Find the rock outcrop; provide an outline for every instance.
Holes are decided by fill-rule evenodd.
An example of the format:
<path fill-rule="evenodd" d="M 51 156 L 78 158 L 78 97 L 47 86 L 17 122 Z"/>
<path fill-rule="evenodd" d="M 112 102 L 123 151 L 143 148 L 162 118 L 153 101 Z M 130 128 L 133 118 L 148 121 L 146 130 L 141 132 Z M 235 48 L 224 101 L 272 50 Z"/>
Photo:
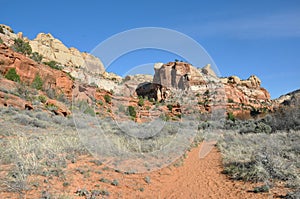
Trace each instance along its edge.
<path fill-rule="evenodd" d="M 32 52 L 37 52 L 43 56 L 43 62 L 51 61 L 55 61 L 61 65 L 67 67 L 78 67 L 83 68 L 87 70 L 92 73 L 99 74 L 104 73 L 105 69 L 102 62 L 96 57 L 88 53 L 81 52 L 77 49 L 73 47 L 68 48 L 58 39 L 53 37 L 49 32 L 48 34 L 42 33 L 38 34 L 35 39 L 31 40 L 23 36 L 22 32 L 15 34 L 10 27 L 5 25 L 1 25 L 3 28 L 4 35 L 0 33 L 4 43 L 10 46 L 14 43 L 13 40 L 17 38 L 20 38 L 24 40 L 29 43 L 32 49 Z"/>
<path fill-rule="evenodd" d="M 157 101 L 161 101 L 167 98 L 170 94 L 170 90 L 166 87 L 159 84 L 151 83 L 142 83 L 137 87 L 136 92 L 138 96 L 147 97 L 148 99 L 152 99 L 151 98 Z"/>
<path fill-rule="evenodd" d="M 39 33 L 35 39 L 29 41 L 29 43 L 32 48 L 33 52 L 37 52 L 44 57 L 43 61 L 49 61 L 53 60 L 59 63 L 64 66 L 80 67 L 85 68 L 91 72 L 101 74 L 105 71 L 104 67 L 101 61 L 97 58 L 90 54 L 86 53 L 82 53 L 77 49 L 73 47 L 69 48 L 64 45 L 61 41 L 54 37 L 49 33 L 47 34 L 43 33 Z"/>
<path fill-rule="evenodd" d="M 153 80 L 153 83 L 158 84 L 159 84 L 168 88 L 172 88 L 176 89 L 187 90 L 191 89 L 192 86 L 199 85 L 205 83 L 205 82 L 202 75 L 196 68 L 189 64 L 184 62 L 170 62 L 166 64 L 160 64 L 162 63 L 155 64 L 154 68 L 155 72 Z"/>
<path fill-rule="evenodd" d="M 277 106 L 291 106 L 291 107 L 295 106 L 300 105 L 300 89 L 294 91 L 281 96 L 278 98 L 273 101 L 275 101 Z"/>
<path fill-rule="evenodd" d="M 216 73 L 215 72 L 211 67 L 211 64 L 208 64 L 202 68 L 201 71 L 203 74 L 208 75 L 213 77 L 217 77 Z"/>
<path fill-rule="evenodd" d="M 136 90 L 137 95 L 151 97 L 158 100 L 166 100 L 170 95 L 171 97 L 174 90 L 186 90 L 194 92 L 194 94 L 198 96 L 199 105 L 204 107 L 199 107 L 200 111 L 210 111 L 214 105 L 224 109 L 224 103 L 228 112 L 232 112 L 237 115 L 243 113 L 249 114 L 252 109 L 263 110 L 272 110 L 272 102 L 270 98 L 270 95 L 267 90 L 261 87 L 261 80 L 257 77 L 253 75 L 246 80 L 242 80 L 236 76 L 232 76 L 225 78 L 218 78 L 212 69 L 208 65 L 198 70 L 193 66 L 187 63 L 181 62 L 171 62 L 166 64 L 158 63 L 154 65 L 155 74 L 153 79 L 153 83 L 148 83 L 140 84 Z"/>
<path fill-rule="evenodd" d="M 0 69 L 0 74 L 5 75 L 11 68 L 15 68 L 17 73 L 20 77 L 21 81 L 22 82 L 30 86 L 38 74 L 40 76 L 43 82 L 43 89 L 46 90 L 52 89 L 56 91 L 57 94 L 62 94 L 71 100 L 72 95 L 73 83 L 72 79 L 70 78 L 68 74 L 62 71 L 53 69 L 47 66 L 36 62 L 19 53 L 12 51 L 10 48 L 3 44 L 0 44 L 0 58 L 1 62 Z"/>

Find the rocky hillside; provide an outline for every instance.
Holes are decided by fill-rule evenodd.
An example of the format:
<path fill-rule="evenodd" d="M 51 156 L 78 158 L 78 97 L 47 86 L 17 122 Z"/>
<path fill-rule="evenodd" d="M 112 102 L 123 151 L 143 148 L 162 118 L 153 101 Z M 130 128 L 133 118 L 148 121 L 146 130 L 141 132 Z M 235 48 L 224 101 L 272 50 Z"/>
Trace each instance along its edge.
<path fill-rule="evenodd" d="M 102 74 L 105 70 L 103 65 L 101 61 L 97 58 L 90 54 L 83 52 L 81 52 L 77 49 L 73 47 L 68 48 L 58 39 L 53 37 L 50 33 L 46 34 L 47 33 L 39 33 L 34 40 L 30 40 L 26 37 L 24 37 L 22 32 L 15 34 L 9 26 L 2 25 L 3 33 L 5 33 L 1 35 L 2 40 L 3 38 L 4 43 L 10 46 L 14 43 L 14 39 L 20 38 L 29 43 L 32 49 L 32 52 L 36 52 L 43 56 L 42 62 L 54 61 L 65 67 L 69 67 L 86 68 L 95 73 Z"/>
<path fill-rule="evenodd" d="M 272 101 L 267 90 L 261 87 L 261 80 L 254 75 L 243 81 L 237 76 L 222 78 L 217 77 L 209 64 L 199 69 L 188 63 L 180 62 L 158 63 L 154 65 L 154 76 L 144 75 L 127 76 L 123 79 L 117 75 L 105 72 L 101 60 L 87 53 L 82 53 L 74 48 L 68 48 L 60 41 L 49 34 L 40 33 L 34 40 L 29 40 L 21 33 L 15 34 L 9 26 L 1 25 L 2 29 L 0 36 L 4 44 L 0 45 L 0 69 L 2 85 L 8 85 L 7 88 L 25 85 L 31 89 L 36 89 L 41 95 L 45 95 L 48 99 L 56 100 L 62 95 L 70 104 L 70 100 L 83 101 L 94 107 L 94 113 L 117 117 L 120 107 L 134 106 L 136 113 L 133 118 L 146 118 L 152 114 L 159 116 L 164 113 L 171 117 L 179 117 L 183 105 L 176 99 L 178 92 L 191 94 L 190 99 L 195 103 L 194 110 L 203 113 L 208 113 L 215 109 L 225 109 L 227 113 L 244 119 L 273 111 L 274 106 L 281 103 L 282 99 Z M 24 55 L 14 51 L 15 38 L 29 44 L 33 52 L 37 52 L 43 59 L 38 61 L 30 55 Z M 12 68 L 21 80 L 15 82 L 7 80 L 7 75 Z M 19 108 L 32 107 L 34 100 L 22 97 L 23 103 Z M 5 100 L 4 94 L 0 93 L 2 97 L 1 104 L 14 106 L 16 100 Z M 39 78 L 43 85 L 38 89 L 33 86 Z M 63 115 L 70 114 L 70 107 L 66 107 Z M 56 93 L 51 95 L 50 90 Z M 11 95 L 10 99 L 16 99 Z"/>
<path fill-rule="evenodd" d="M 300 105 L 300 89 L 295 91 L 294 91 L 281 96 L 277 99 L 275 100 L 277 104 L 284 106 L 295 106 Z"/>
<path fill-rule="evenodd" d="M 200 111 L 210 111 L 212 106 L 220 106 L 225 105 L 228 112 L 231 112 L 238 116 L 249 115 L 254 111 L 258 114 L 261 113 L 265 113 L 272 110 L 273 102 L 271 101 L 269 92 L 265 89 L 261 87 L 261 80 L 257 77 L 253 75 L 246 80 L 242 80 L 235 76 L 224 78 L 218 78 L 210 67 L 210 64 L 201 69 L 198 69 L 190 64 L 182 62 L 170 62 L 166 64 L 158 63 L 154 65 L 155 74 L 153 78 L 153 83 L 145 84 L 137 89 L 138 94 L 144 96 L 153 97 L 159 100 L 166 100 L 174 90 L 188 90 L 193 92 L 198 98 L 198 103 Z M 152 95 L 155 89 L 156 94 Z"/>

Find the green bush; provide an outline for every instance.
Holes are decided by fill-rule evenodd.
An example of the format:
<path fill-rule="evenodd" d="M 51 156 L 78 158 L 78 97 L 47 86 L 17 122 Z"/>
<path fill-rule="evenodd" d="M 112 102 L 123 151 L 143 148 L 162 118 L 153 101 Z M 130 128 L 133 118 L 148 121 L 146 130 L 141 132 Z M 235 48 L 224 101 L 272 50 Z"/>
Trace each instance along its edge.
<path fill-rule="evenodd" d="M 228 98 L 228 103 L 234 103 L 234 100 L 230 98 Z"/>
<path fill-rule="evenodd" d="M 31 86 L 36 89 L 39 90 L 41 90 L 43 86 L 43 81 L 39 74 L 37 74 L 34 79 Z"/>
<path fill-rule="evenodd" d="M 142 107 L 143 105 L 144 107 L 144 99 L 141 97 L 139 97 L 138 105 Z"/>
<path fill-rule="evenodd" d="M 42 63 L 41 62 L 43 58 L 43 56 L 37 52 L 33 52 L 30 58 L 38 63 Z"/>
<path fill-rule="evenodd" d="M 43 103 L 45 103 L 47 101 L 47 97 L 43 95 L 39 95 L 41 96 L 38 96 L 39 101 Z"/>
<path fill-rule="evenodd" d="M 227 116 L 227 119 L 233 121 L 235 121 L 235 117 L 233 113 L 231 112 L 229 112 Z"/>
<path fill-rule="evenodd" d="M 14 44 L 12 45 L 12 49 L 17 52 L 21 53 L 25 55 L 30 55 L 32 53 L 32 49 L 29 43 L 30 42 L 26 42 L 19 38 L 14 40 Z"/>
<path fill-rule="evenodd" d="M 136 118 L 136 111 L 134 107 L 132 106 L 128 106 L 127 111 L 130 117 L 131 116 L 132 118 Z"/>
<path fill-rule="evenodd" d="M 61 66 L 55 61 L 51 61 L 47 62 L 43 62 L 43 64 L 47 65 L 54 69 L 58 70 L 62 70 L 62 66 Z"/>
<path fill-rule="evenodd" d="M 167 106 L 170 112 L 171 111 L 172 111 L 173 106 L 170 104 L 167 105 Z"/>
<path fill-rule="evenodd" d="M 164 121 L 169 121 L 170 120 L 170 116 L 166 114 L 162 114 L 160 115 L 160 119 L 162 119 Z"/>
<path fill-rule="evenodd" d="M 16 69 L 15 68 L 11 68 L 7 73 L 5 76 L 5 78 L 6 78 L 12 81 L 19 82 L 20 82 L 20 76 L 16 73 Z"/>
<path fill-rule="evenodd" d="M 4 31 L 2 26 L 0 26 L 0 33 L 4 34 Z"/>
<path fill-rule="evenodd" d="M 104 97 L 106 103 L 111 103 L 111 97 L 107 94 L 105 94 Z"/>
<path fill-rule="evenodd" d="M 3 42 L 3 41 L 0 37 L 0 44 L 4 43 Z"/>
<path fill-rule="evenodd" d="M 259 133 L 263 133 L 270 134 L 272 132 L 272 128 L 268 125 L 262 122 L 259 122 L 256 127 L 255 130 L 255 132 Z"/>
<path fill-rule="evenodd" d="M 118 180 L 114 179 L 111 183 L 111 185 L 116 186 L 120 185 L 119 184 Z"/>

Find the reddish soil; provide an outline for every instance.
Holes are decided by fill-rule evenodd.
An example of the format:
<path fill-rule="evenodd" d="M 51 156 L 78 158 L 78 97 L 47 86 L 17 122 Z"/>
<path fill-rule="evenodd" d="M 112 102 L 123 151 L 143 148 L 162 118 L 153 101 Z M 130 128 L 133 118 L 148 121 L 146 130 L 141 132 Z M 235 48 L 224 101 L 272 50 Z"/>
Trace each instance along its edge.
<path fill-rule="evenodd" d="M 257 199 L 264 198 L 275 198 L 284 193 L 282 189 L 272 189 L 270 193 L 254 193 L 250 191 L 259 184 L 248 183 L 230 180 L 226 175 L 222 174 L 221 153 L 214 147 L 210 153 L 203 158 L 198 158 L 201 145 L 197 148 L 193 148 L 189 153 L 181 166 L 170 166 L 154 172 L 141 174 L 124 174 L 105 167 L 105 165 L 97 165 L 92 157 L 82 156 L 74 163 L 70 163 L 63 170 L 65 174 L 58 177 L 48 177 L 38 176 L 32 177 L 29 181 L 36 184 L 31 190 L 24 192 L 20 195 L 14 192 L 0 192 L 0 198 L 41 198 L 43 190 L 52 195 L 52 198 L 88 198 L 88 197 L 75 195 L 78 189 L 85 189 L 89 191 L 94 190 L 107 190 L 110 196 L 99 196 L 94 198 L 170 198 L 179 199 L 218 198 L 216 199 L 253 198 Z M 118 182 L 117 186 L 110 184 L 115 178 Z M 101 178 L 109 180 L 111 182 L 101 182 Z M 150 184 L 145 181 L 146 175 L 150 180 Z"/>

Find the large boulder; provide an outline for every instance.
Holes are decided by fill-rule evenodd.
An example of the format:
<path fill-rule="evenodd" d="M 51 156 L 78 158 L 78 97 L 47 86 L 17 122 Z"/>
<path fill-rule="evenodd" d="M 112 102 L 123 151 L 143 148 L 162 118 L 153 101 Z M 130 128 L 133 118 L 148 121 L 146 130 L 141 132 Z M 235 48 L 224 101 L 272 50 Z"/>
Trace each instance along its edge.
<path fill-rule="evenodd" d="M 235 84 L 240 84 L 241 83 L 241 79 L 239 77 L 235 76 L 231 76 L 227 78 L 229 80 L 226 82 L 230 83 Z"/>
<path fill-rule="evenodd" d="M 169 89 L 168 89 L 160 84 L 150 83 L 142 83 L 136 88 L 136 92 L 138 96 L 144 97 L 148 97 L 148 99 L 154 98 L 156 101 L 161 101 L 167 98 L 169 95 L 170 94 Z"/>

